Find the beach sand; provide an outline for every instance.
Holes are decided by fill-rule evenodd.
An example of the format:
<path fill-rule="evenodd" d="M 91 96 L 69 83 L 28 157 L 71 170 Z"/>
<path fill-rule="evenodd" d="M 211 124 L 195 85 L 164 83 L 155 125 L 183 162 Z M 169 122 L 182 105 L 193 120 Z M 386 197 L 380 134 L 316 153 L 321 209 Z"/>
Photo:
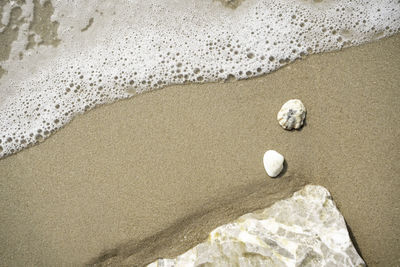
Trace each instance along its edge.
<path fill-rule="evenodd" d="M 0 161 L 0 248 L 1 266 L 72 266 L 94 263 L 145 265 L 160 257 L 174 257 L 205 239 L 209 231 L 245 213 L 269 206 L 276 200 L 287 197 L 307 183 L 323 185 L 331 192 L 338 207 L 344 216 L 361 255 L 369 266 L 400 266 L 400 163 L 400 34 L 387 39 L 337 52 L 309 56 L 268 75 L 252 79 L 235 82 L 173 86 L 141 95 L 93 110 L 75 119 L 67 126 L 42 143 Z M 301 131 L 291 132 L 283 130 L 277 122 L 276 115 L 283 103 L 292 98 L 301 98 L 308 111 L 305 127 Z M 266 175 L 262 162 L 262 156 L 267 149 L 277 150 L 285 156 L 288 165 L 280 177 L 272 179 Z"/>

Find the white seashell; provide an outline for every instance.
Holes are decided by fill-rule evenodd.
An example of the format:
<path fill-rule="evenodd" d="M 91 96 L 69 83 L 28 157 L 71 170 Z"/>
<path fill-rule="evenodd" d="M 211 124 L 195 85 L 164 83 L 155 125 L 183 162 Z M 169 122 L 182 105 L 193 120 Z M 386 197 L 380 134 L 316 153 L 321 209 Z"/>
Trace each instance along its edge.
<path fill-rule="evenodd" d="M 283 128 L 287 130 L 298 129 L 302 127 L 304 120 L 306 116 L 306 109 L 302 102 L 300 100 L 296 99 L 292 99 L 292 100 L 287 101 L 282 107 L 278 113 L 277 118 L 277 119 L 279 123 Z"/>
<path fill-rule="evenodd" d="M 281 154 L 273 150 L 268 150 L 264 155 L 263 159 L 264 167 L 267 173 L 270 177 L 275 177 L 279 175 L 283 168 L 284 158 Z"/>

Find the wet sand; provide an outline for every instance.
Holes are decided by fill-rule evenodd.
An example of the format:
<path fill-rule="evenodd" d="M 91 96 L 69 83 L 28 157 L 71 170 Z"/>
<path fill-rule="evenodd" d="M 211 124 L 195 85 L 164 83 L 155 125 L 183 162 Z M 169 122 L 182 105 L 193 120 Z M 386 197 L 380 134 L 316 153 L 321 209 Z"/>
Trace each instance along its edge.
<path fill-rule="evenodd" d="M 237 82 L 174 86 L 140 95 L 131 99 L 98 108 L 74 119 L 71 123 L 44 142 L 0 161 L 0 243 L 1 266 L 74 266 L 89 263 L 103 263 L 140 266 L 161 257 L 174 257 L 206 238 L 210 230 L 245 213 L 269 206 L 276 200 L 286 197 L 306 183 L 323 185 L 331 192 L 350 229 L 362 256 L 369 266 L 400 266 L 400 182 L 399 178 L 400 168 L 400 35 L 388 39 L 338 52 L 311 56 L 262 77 Z M 292 98 L 301 98 L 308 111 L 306 125 L 300 132 L 285 132 L 276 121 L 276 114 L 284 102 Z M 262 166 L 262 155 L 268 149 L 275 149 L 285 156 L 288 164 L 284 174 L 275 179 L 268 178 Z"/>

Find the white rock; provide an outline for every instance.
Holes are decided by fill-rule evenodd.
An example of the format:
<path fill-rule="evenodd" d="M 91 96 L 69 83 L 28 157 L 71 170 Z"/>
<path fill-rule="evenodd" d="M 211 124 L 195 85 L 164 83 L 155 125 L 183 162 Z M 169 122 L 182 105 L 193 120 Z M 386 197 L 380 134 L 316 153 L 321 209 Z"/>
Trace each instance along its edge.
<path fill-rule="evenodd" d="M 267 173 L 270 177 L 275 177 L 279 175 L 283 168 L 284 158 L 282 155 L 274 150 L 268 150 L 264 155 L 263 159 L 264 167 Z"/>
<path fill-rule="evenodd" d="M 178 267 L 203 266 L 316 266 L 365 266 L 364 262 L 355 249 L 349 237 L 344 219 L 337 209 L 329 193 L 325 188 L 320 186 L 308 185 L 288 199 L 279 201 L 272 206 L 260 212 L 246 214 L 233 222 L 219 227 L 212 231 L 207 240 L 174 259 L 160 259 L 147 266 L 154 267 L 162 267 L 174 266 Z"/>
<path fill-rule="evenodd" d="M 287 130 L 298 129 L 302 127 L 304 120 L 306 116 L 306 109 L 302 102 L 300 100 L 296 99 L 292 99 L 292 100 L 287 101 L 281 108 L 277 115 L 277 119 L 279 123 L 283 128 Z"/>

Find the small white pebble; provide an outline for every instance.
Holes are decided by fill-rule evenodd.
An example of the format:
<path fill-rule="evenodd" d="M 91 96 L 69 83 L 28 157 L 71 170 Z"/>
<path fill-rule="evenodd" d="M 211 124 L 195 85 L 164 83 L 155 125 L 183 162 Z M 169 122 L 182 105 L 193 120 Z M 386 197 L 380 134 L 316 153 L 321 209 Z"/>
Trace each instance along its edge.
<path fill-rule="evenodd" d="M 284 104 L 280 110 L 277 115 L 277 119 L 279 123 L 283 128 L 287 130 L 298 129 L 302 127 L 304 120 L 306 116 L 306 109 L 302 102 L 297 99 L 293 99 L 288 101 Z"/>
<path fill-rule="evenodd" d="M 279 175 L 283 168 L 284 158 L 282 155 L 274 150 L 268 150 L 264 155 L 263 159 L 264 167 L 267 173 L 270 177 L 275 177 Z"/>

